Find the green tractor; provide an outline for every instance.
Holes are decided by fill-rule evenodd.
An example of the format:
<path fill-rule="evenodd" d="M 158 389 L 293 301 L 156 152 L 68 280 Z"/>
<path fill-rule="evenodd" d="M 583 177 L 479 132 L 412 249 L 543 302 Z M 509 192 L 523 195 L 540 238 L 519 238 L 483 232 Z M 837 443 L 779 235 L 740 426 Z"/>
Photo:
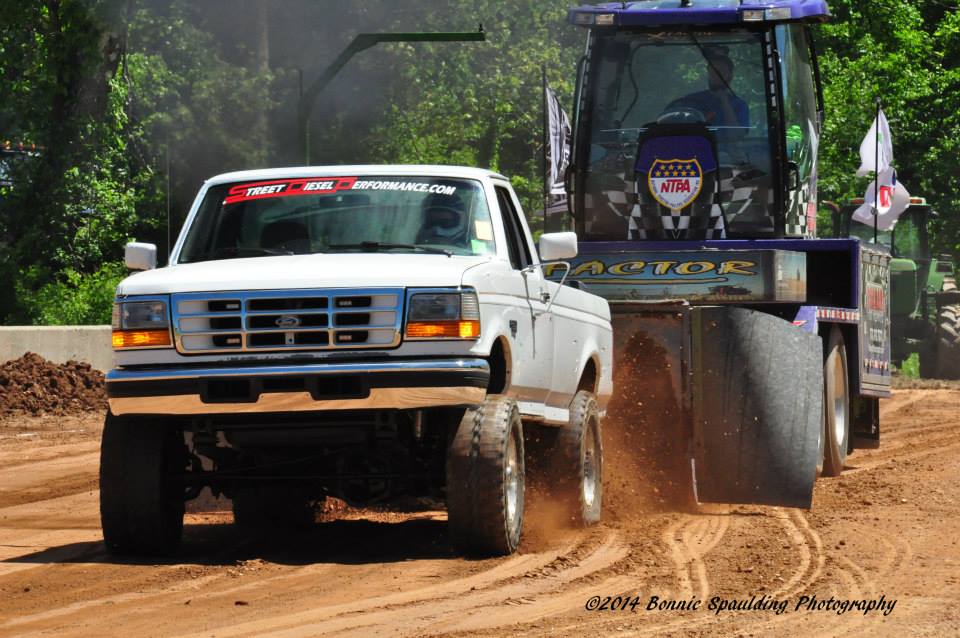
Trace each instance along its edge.
<path fill-rule="evenodd" d="M 960 291 L 957 286 L 951 255 L 934 256 L 931 251 L 928 228 L 931 221 L 938 215 L 923 198 L 913 197 L 910 205 L 890 231 L 877 231 L 876 241 L 890 250 L 893 258 L 890 263 L 891 279 L 890 317 L 891 321 L 891 362 L 900 367 L 913 352 L 919 353 L 921 378 L 960 379 Z M 861 198 L 844 207 L 831 206 L 834 235 L 838 237 L 859 237 L 861 241 L 874 243 L 874 228 L 852 221 L 852 212 L 864 202 Z"/>

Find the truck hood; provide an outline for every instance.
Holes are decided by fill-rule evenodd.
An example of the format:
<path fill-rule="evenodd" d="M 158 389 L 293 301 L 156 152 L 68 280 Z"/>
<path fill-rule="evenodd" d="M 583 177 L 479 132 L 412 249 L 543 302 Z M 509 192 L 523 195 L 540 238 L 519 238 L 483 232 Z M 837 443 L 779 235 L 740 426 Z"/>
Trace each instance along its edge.
<path fill-rule="evenodd" d="M 122 281 L 118 288 L 118 295 L 164 294 L 173 293 L 248 290 L 363 287 L 441 287 L 459 286 L 467 269 L 491 260 L 490 256 L 448 256 L 435 254 L 359 253 L 337 253 L 232 259 L 176 265 L 135 274 Z"/>

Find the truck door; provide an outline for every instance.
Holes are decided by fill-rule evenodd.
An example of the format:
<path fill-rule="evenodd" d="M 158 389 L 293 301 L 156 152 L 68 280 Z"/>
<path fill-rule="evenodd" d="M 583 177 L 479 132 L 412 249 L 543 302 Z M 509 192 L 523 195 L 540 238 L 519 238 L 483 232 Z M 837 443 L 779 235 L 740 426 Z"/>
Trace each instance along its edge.
<path fill-rule="evenodd" d="M 532 247 L 528 240 L 529 234 L 520 216 L 519 207 L 509 190 L 502 186 L 494 186 L 506 233 L 510 255 L 527 307 L 523 322 L 526 334 L 518 334 L 518 340 L 527 339 L 522 350 L 528 352 L 533 360 L 527 361 L 514 357 L 513 384 L 521 395 L 521 399 L 539 405 L 521 406 L 523 412 L 543 415 L 543 405 L 546 401 L 553 378 L 554 320 L 550 314 L 544 312 L 549 302 L 547 284 L 540 268 L 534 267 L 535 261 Z"/>

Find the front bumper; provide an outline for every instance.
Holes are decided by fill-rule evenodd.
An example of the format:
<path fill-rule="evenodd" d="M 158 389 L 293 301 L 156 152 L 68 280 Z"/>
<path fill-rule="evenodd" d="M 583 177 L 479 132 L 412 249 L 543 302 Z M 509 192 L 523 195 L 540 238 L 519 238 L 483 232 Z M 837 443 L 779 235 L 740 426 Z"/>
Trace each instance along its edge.
<path fill-rule="evenodd" d="M 444 406 L 474 405 L 483 401 L 489 379 L 489 366 L 483 358 L 421 360 L 226 367 L 172 367 L 141 369 L 113 369 L 106 375 L 106 388 L 111 412 L 115 415 L 142 414 L 171 415 L 191 415 L 294 412 L 361 409 L 411 409 Z"/>

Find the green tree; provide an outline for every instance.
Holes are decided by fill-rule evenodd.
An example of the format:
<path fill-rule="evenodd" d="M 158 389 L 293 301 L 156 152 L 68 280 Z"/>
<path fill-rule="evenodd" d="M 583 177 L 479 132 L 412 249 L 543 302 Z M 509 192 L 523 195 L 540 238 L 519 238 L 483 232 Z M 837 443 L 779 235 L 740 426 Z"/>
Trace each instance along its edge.
<path fill-rule="evenodd" d="M 879 97 L 891 124 L 898 177 L 914 195 L 924 196 L 943 214 L 934 240 L 938 249 L 956 248 L 960 223 L 956 215 L 959 203 L 955 180 L 960 171 L 960 154 L 956 151 L 960 134 L 960 70 L 960 17 L 939 0 L 834 0 L 829 3 L 835 19 L 819 28 L 817 44 L 820 54 L 827 114 L 820 154 L 820 198 L 841 203 L 863 195 L 868 180 L 853 176 L 859 163 L 859 146 L 875 115 L 875 99 Z"/>
<path fill-rule="evenodd" d="M 383 125 L 377 128 L 376 137 L 384 141 L 378 147 L 377 160 L 394 162 L 462 164 L 494 169 L 511 176 L 527 212 L 541 210 L 543 181 L 541 174 L 542 132 L 542 67 L 547 69 L 550 86 L 567 99 L 572 95 L 576 60 L 582 48 L 583 32 L 564 23 L 569 1 L 503 3 L 495 0 L 466 1 L 456 0 L 428 13 L 422 26 L 423 30 L 471 30 L 482 20 L 489 42 L 480 44 L 397 45 L 395 49 L 400 79 L 391 89 L 389 109 Z"/>

